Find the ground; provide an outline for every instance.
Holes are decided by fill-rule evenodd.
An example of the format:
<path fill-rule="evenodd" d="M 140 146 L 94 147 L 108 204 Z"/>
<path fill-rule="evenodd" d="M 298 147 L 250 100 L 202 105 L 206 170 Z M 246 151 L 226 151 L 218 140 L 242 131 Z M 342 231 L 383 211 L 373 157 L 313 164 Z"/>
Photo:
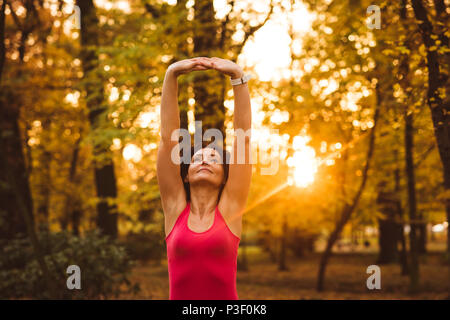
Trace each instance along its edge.
<path fill-rule="evenodd" d="M 422 258 L 420 269 L 420 292 L 413 295 L 408 293 L 409 277 L 401 275 L 401 270 L 399 264 L 381 265 L 381 290 L 367 290 L 366 281 L 370 275 L 366 273 L 367 267 L 376 263 L 376 253 L 338 253 L 333 256 L 327 269 L 325 290 L 319 293 L 315 289 L 320 253 L 314 253 L 300 259 L 289 257 L 288 262 L 289 271 L 278 271 L 278 266 L 269 260 L 267 256 L 257 246 L 248 249 L 249 265 L 249 271 L 238 270 L 237 277 L 237 292 L 240 300 L 267 299 L 446 299 L 449 294 L 449 271 L 442 252 L 433 252 Z M 168 299 L 169 288 L 167 268 L 167 264 L 164 260 L 159 265 L 154 263 L 141 263 L 134 268 L 131 280 L 140 284 L 141 290 L 136 296 L 123 295 L 122 299 Z"/>

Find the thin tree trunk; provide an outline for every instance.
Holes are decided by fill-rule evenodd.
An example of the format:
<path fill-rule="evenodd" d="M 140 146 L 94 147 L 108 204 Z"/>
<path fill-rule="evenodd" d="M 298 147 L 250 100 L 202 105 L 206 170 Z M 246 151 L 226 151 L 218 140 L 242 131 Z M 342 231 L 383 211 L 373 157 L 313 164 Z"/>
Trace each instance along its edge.
<path fill-rule="evenodd" d="M 68 190 L 70 191 L 67 195 L 66 193 L 64 209 L 61 219 L 61 226 L 63 230 L 67 230 L 70 220 L 72 225 L 72 232 L 75 236 L 79 234 L 79 224 L 81 216 L 81 212 L 78 208 L 77 205 L 79 201 L 78 196 L 72 194 L 72 190 Z M 76 141 L 73 148 L 72 155 L 69 172 L 69 184 L 73 187 L 75 183 L 76 170 L 77 166 L 79 151 L 79 146 L 82 139 L 82 132 L 79 132 L 80 135 Z"/>
<path fill-rule="evenodd" d="M 328 238 L 325 250 L 321 257 L 316 287 L 317 291 L 322 291 L 324 288 L 325 274 L 327 265 L 332 253 L 332 249 L 335 243 L 338 239 L 344 227 L 349 220 L 351 216 L 358 204 L 366 183 L 368 176 L 368 172 L 374 149 L 375 141 L 375 131 L 377 124 L 380 111 L 381 97 L 380 99 L 379 85 L 377 84 L 376 90 L 377 100 L 374 118 L 374 125 L 371 131 L 368 150 L 362 176 L 362 180 L 357 192 L 352 200 L 351 205 L 345 202 L 342 212 L 334 230 Z"/>
<path fill-rule="evenodd" d="M 379 186 L 381 188 L 378 192 L 377 203 L 379 207 L 379 211 L 383 213 L 384 217 L 378 219 L 379 225 L 379 255 L 377 260 L 377 264 L 386 264 L 398 262 L 399 253 L 398 252 L 398 242 L 399 238 L 397 216 L 396 200 L 395 198 L 396 194 L 387 190 L 387 184 L 382 181 Z"/>
<path fill-rule="evenodd" d="M 418 220 L 415 179 L 415 170 L 413 153 L 414 141 L 414 111 L 410 107 L 410 98 L 411 91 L 409 61 L 409 55 L 402 54 L 399 70 L 402 77 L 399 82 L 406 96 L 404 103 L 403 114 L 405 125 L 404 133 L 405 163 L 405 172 L 407 180 L 408 209 L 410 226 L 409 241 L 410 254 L 411 262 L 409 270 L 410 282 L 410 291 L 415 293 L 418 289 L 419 279 L 419 260 L 418 235 L 418 227 L 417 220 Z M 410 27 L 407 20 L 407 0 L 402 0 L 402 4 L 400 14 L 401 21 L 406 33 L 409 33 Z M 409 50 L 411 47 L 410 42 L 407 38 L 404 44 Z"/>
<path fill-rule="evenodd" d="M 40 160 L 39 177 L 41 183 L 39 184 L 38 191 L 40 195 L 39 200 L 37 207 L 36 213 L 37 217 L 37 222 L 44 225 L 47 229 L 49 222 L 49 215 L 50 193 L 50 188 L 51 178 L 50 171 L 51 157 L 51 153 L 47 150 L 47 146 L 41 143 L 38 147 Z M 50 129 L 51 119 L 45 119 L 42 123 L 42 130 L 43 134 L 47 133 Z M 29 161 L 29 165 L 31 169 L 31 161 Z"/>
<path fill-rule="evenodd" d="M 408 191 L 408 204 L 410 227 L 409 239 L 410 243 L 410 254 L 411 258 L 410 273 L 410 288 L 411 292 L 417 292 L 419 281 L 419 256 L 417 236 L 417 232 L 418 228 L 417 223 L 417 207 L 415 183 L 415 176 L 413 158 L 413 113 L 408 111 L 408 106 L 406 106 L 404 111 L 405 123 L 405 150 L 406 172 Z"/>
<path fill-rule="evenodd" d="M 99 63 L 96 48 L 99 44 L 98 23 L 98 19 L 96 15 L 93 0 L 77 0 L 77 4 L 80 8 L 81 16 L 81 58 L 86 86 L 87 97 L 86 101 L 89 112 L 89 120 L 93 131 L 98 130 L 101 119 L 104 114 L 107 110 L 103 103 L 105 103 L 102 80 L 95 74 Z M 117 224 L 118 219 L 117 208 L 115 204 L 109 205 L 107 199 L 114 200 L 117 198 L 117 191 L 116 180 L 112 155 L 109 149 L 111 142 L 94 142 L 93 148 L 95 172 L 95 183 L 97 195 L 99 199 L 97 206 L 97 227 L 106 235 L 116 239 L 118 230 Z M 99 162 L 99 157 L 105 160 Z"/>
<path fill-rule="evenodd" d="M 418 251 L 420 255 L 426 254 L 427 252 L 427 224 L 426 222 L 427 220 L 424 214 L 424 212 L 419 210 L 418 213 L 418 219 L 420 220 L 418 228 Z"/>
<path fill-rule="evenodd" d="M 283 213 L 283 222 L 282 226 L 281 243 L 280 254 L 278 270 L 281 271 L 288 271 L 289 269 L 287 266 L 286 262 L 287 254 L 287 241 L 288 225 L 286 213 Z"/>
<path fill-rule="evenodd" d="M 401 271 L 402 275 L 409 275 L 409 270 L 407 254 L 406 238 L 405 238 L 403 218 L 403 211 L 400 199 L 400 169 L 398 163 L 398 150 L 394 150 L 394 156 L 396 165 L 395 174 L 395 186 L 396 202 L 396 206 L 398 226 L 398 230 L 401 246 L 400 260 L 401 266 Z"/>

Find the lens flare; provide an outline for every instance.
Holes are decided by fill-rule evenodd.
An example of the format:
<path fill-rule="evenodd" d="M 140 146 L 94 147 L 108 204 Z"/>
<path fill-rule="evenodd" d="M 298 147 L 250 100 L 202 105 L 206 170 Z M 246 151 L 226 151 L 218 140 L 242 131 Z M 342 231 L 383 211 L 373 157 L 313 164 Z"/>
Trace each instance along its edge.
<path fill-rule="evenodd" d="M 319 162 L 316 158 L 316 154 L 315 149 L 307 145 L 307 143 L 311 138 L 308 136 L 294 136 L 293 146 L 295 151 L 292 157 L 289 157 L 287 161 L 288 166 L 292 168 L 292 176 L 288 179 L 288 183 L 291 185 L 295 184 L 298 187 L 306 187 L 310 185 L 314 182 L 317 171 L 318 170 Z"/>

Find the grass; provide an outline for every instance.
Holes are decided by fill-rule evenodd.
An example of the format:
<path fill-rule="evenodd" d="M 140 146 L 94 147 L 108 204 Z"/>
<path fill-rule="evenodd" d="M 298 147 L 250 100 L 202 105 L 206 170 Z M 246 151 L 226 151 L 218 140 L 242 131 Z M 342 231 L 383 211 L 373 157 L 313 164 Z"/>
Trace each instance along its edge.
<path fill-rule="evenodd" d="M 376 263 L 377 253 L 337 253 L 331 259 L 327 269 L 324 292 L 317 292 L 315 289 L 320 253 L 314 253 L 300 259 L 289 256 L 288 261 L 289 271 L 278 271 L 278 265 L 270 261 L 267 255 L 257 247 L 249 247 L 247 253 L 249 264 L 249 271 L 238 270 L 237 277 L 237 288 L 239 299 L 243 300 L 264 299 L 447 299 L 449 294 L 449 271 L 441 252 L 432 252 L 422 259 L 420 267 L 420 288 L 419 293 L 413 295 L 408 293 L 409 277 L 401 275 L 401 270 L 399 264 L 381 265 L 381 290 L 369 290 L 366 286 L 366 281 L 369 276 L 366 272 L 367 267 Z M 141 292 L 134 296 L 122 296 L 123 299 L 168 299 L 169 287 L 166 261 L 159 264 L 141 264 L 134 269 L 131 280 L 140 284 Z"/>

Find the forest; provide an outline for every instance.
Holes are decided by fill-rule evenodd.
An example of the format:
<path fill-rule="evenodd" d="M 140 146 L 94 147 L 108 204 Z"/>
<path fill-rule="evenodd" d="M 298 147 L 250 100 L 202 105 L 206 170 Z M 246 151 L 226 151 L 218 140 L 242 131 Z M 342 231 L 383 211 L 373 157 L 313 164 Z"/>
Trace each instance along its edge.
<path fill-rule="evenodd" d="M 253 169 L 237 263 L 237 288 L 240 299 L 450 299 L 450 85 L 450 2 L 443 0 L 109 0 L 0 0 L 0 299 L 168 299 L 169 289 L 163 211 L 155 167 L 160 137 L 160 111 L 162 86 L 168 66 L 177 61 L 197 57 L 218 57 L 235 62 L 252 77 L 248 83 L 251 100 Z M 179 77 L 180 126 L 194 136 L 196 121 L 202 121 L 203 128 L 218 128 L 226 137 L 226 149 L 230 148 L 229 137 L 233 135 L 234 94 L 227 76 L 210 70 L 193 72 Z M 70 265 L 80 266 L 82 290 L 69 290 L 66 284 Z M 381 288 L 370 290 L 368 266 L 380 266 Z"/>

